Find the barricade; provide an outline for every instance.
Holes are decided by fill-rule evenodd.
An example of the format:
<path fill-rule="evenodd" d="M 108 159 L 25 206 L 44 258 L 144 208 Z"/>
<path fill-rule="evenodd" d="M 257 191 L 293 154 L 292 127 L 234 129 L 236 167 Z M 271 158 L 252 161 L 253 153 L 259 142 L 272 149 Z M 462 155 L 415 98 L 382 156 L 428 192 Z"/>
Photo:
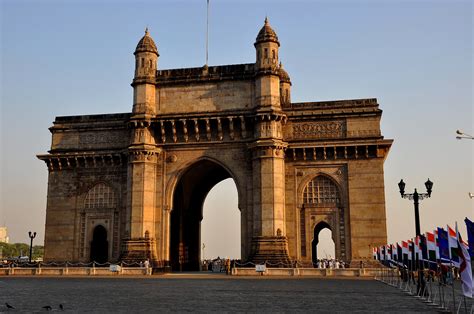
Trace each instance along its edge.
<path fill-rule="evenodd" d="M 450 282 L 443 274 L 432 272 L 428 270 L 410 271 L 405 268 L 397 268 L 385 267 L 378 269 L 376 279 L 386 284 L 394 287 L 404 292 L 409 295 L 418 299 L 427 304 L 436 308 L 441 311 L 445 311 L 453 313 L 473 313 L 474 309 L 473 299 L 464 297 L 461 290 L 456 291 L 455 286 L 456 281 L 454 277 Z M 421 279 L 415 280 L 416 276 L 421 276 Z M 396 272 L 392 271 L 396 268 Z"/>

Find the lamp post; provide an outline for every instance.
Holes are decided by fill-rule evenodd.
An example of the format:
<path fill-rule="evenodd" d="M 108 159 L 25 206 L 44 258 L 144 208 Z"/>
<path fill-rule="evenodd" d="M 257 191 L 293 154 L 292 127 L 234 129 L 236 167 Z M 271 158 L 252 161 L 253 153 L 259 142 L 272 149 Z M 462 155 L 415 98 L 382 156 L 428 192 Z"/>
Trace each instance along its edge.
<path fill-rule="evenodd" d="M 415 216 L 415 220 L 416 236 L 419 236 L 420 241 L 422 239 L 420 230 L 419 207 L 419 201 L 431 196 L 433 184 L 429 179 L 425 182 L 425 186 L 428 193 L 418 193 L 416 187 L 413 194 L 405 194 L 405 184 L 402 179 L 398 184 L 400 192 L 402 198 L 406 198 L 414 201 Z M 418 274 L 417 293 L 420 293 L 425 285 L 423 274 L 424 265 L 423 265 L 421 256 L 418 259 L 419 265 L 418 270 Z"/>
<path fill-rule="evenodd" d="M 419 209 L 419 201 L 431 196 L 431 195 L 433 184 L 429 179 L 425 182 L 425 188 L 426 186 L 427 193 L 418 193 L 416 187 L 413 194 L 405 194 L 405 184 L 402 179 L 398 184 L 400 191 L 401 196 L 402 198 L 406 198 L 414 201 L 415 219 L 416 236 L 421 236 L 420 228 Z"/>
<path fill-rule="evenodd" d="M 33 240 L 36 236 L 36 232 L 33 232 L 33 234 L 30 230 L 28 233 L 30 240 L 30 248 L 29 257 L 29 261 L 31 264 L 32 254 L 32 248 Z"/>
<path fill-rule="evenodd" d="M 463 139 L 469 139 L 474 140 L 474 136 L 473 136 L 462 131 L 461 130 L 457 130 L 456 133 L 457 134 L 456 139 L 460 140 Z"/>

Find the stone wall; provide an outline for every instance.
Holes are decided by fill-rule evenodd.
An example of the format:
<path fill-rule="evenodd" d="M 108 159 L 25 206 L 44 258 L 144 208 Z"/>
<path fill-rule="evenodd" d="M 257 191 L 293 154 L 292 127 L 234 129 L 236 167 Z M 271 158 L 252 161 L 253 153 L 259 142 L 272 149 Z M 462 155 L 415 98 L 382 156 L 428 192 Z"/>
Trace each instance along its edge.
<path fill-rule="evenodd" d="M 252 107 L 254 95 L 253 81 L 225 81 L 221 82 L 204 83 L 185 86 L 165 86 L 156 88 L 156 105 L 158 114 L 171 114 L 201 112 L 219 112 L 223 111 L 247 109 Z"/>

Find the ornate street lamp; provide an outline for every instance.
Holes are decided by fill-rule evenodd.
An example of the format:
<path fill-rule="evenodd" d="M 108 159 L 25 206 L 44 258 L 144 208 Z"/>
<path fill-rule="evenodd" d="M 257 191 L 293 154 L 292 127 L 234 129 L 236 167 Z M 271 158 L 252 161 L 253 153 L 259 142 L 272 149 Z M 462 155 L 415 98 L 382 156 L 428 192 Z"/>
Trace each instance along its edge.
<path fill-rule="evenodd" d="M 416 187 L 413 194 L 405 194 L 405 187 L 406 185 L 402 179 L 398 184 L 400 192 L 402 198 L 406 198 L 414 201 L 415 217 L 416 236 L 421 236 L 420 228 L 419 209 L 419 201 L 431 196 L 433 184 L 429 179 L 425 182 L 425 186 L 427 191 L 427 193 L 418 193 Z"/>
<path fill-rule="evenodd" d="M 29 263 L 31 263 L 32 257 L 32 250 L 33 240 L 36 236 L 36 232 L 33 232 L 33 234 L 30 230 L 28 233 L 28 234 L 30 238 L 30 246 L 29 259 Z"/>
<path fill-rule="evenodd" d="M 474 136 L 471 135 L 463 132 L 464 131 L 458 130 L 457 129 L 456 134 L 458 134 L 458 136 L 456 136 L 456 139 L 460 140 L 463 139 L 469 139 L 474 140 Z"/>

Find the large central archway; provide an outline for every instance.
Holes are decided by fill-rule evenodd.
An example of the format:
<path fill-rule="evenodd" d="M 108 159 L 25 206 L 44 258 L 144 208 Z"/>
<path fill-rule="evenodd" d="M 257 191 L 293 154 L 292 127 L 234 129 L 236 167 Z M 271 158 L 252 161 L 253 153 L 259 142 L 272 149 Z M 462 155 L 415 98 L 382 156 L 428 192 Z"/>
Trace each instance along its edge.
<path fill-rule="evenodd" d="M 203 206 L 205 198 L 211 189 L 218 183 L 228 178 L 232 178 L 231 174 L 222 166 L 215 162 L 206 159 L 198 162 L 190 166 L 179 179 L 176 185 L 173 197 L 173 206 L 171 214 L 170 247 L 170 259 L 172 270 L 195 271 L 200 270 L 201 250 L 201 222 L 203 218 Z"/>

